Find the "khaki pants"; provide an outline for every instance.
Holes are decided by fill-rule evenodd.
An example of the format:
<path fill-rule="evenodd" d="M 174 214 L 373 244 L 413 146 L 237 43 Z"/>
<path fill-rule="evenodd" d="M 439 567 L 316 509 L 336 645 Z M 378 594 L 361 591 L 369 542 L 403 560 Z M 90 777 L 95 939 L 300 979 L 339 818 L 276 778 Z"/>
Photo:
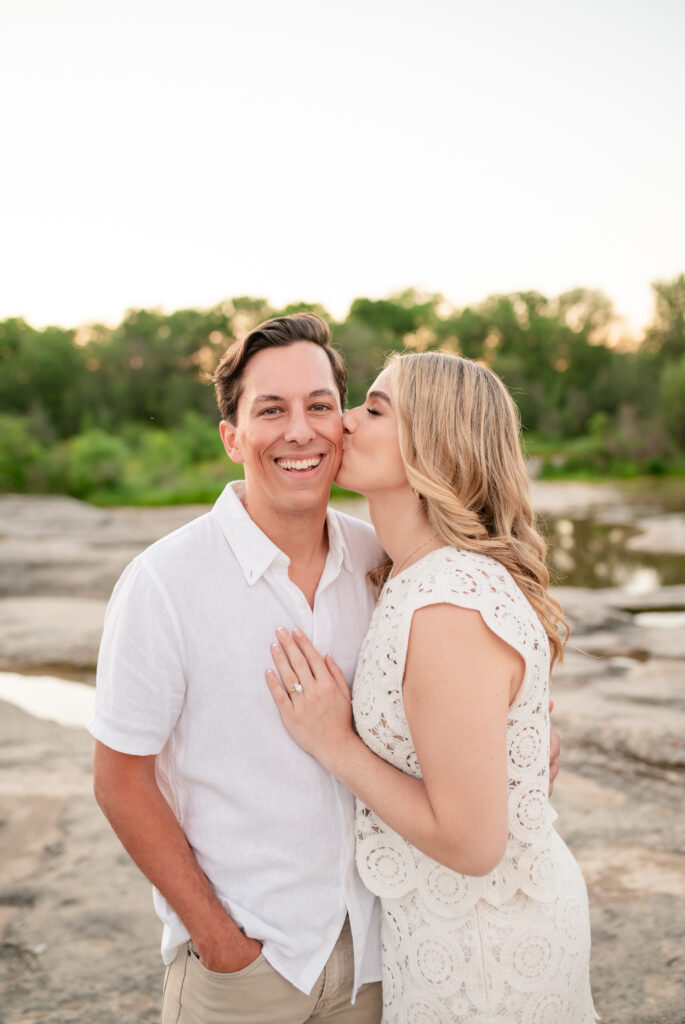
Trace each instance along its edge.
<path fill-rule="evenodd" d="M 330 1022 L 334 1024 L 379 1024 L 382 1013 L 381 982 L 364 985 L 358 992 L 354 1005 L 350 1005 L 353 977 L 353 951 L 349 920 L 344 927 L 327 963 L 309 995 L 304 994 L 287 981 L 260 955 L 254 962 L 238 972 L 223 974 L 211 972 L 203 966 L 188 944 L 182 948 L 166 971 L 161 1024 L 305 1024 L 309 1022 Z"/>

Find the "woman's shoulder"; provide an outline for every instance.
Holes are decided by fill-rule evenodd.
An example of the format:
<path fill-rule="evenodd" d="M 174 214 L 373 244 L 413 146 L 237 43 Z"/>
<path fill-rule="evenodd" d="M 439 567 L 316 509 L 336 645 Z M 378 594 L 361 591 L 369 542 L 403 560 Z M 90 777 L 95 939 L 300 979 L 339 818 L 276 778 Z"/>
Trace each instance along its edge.
<path fill-rule="evenodd" d="M 489 555 L 451 546 L 444 546 L 431 552 L 404 573 L 397 577 L 398 581 L 406 579 L 424 592 L 431 586 L 450 589 L 468 594 L 487 593 L 503 593 L 508 590 L 513 594 L 521 594 L 520 589 L 506 567 Z"/>
<path fill-rule="evenodd" d="M 489 555 L 446 545 L 431 552 L 404 573 L 389 581 L 386 598 L 409 616 L 420 607 L 444 603 L 479 611 L 491 629 L 502 635 L 503 626 L 508 635 L 513 627 L 517 633 L 523 630 L 537 634 L 542 628 L 538 617 L 527 598 L 505 566 Z"/>

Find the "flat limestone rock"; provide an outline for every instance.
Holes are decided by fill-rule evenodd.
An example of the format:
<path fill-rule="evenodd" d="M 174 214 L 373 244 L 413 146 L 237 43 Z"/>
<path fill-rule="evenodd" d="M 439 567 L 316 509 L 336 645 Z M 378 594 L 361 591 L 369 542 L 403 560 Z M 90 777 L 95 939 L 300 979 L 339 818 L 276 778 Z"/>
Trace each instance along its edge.
<path fill-rule="evenodd" d="M 88 598 L 108 598 L 124 567 L 143 549 L 140 545 L 124 544 L 104 548 L 89 544 L 76 537 L 66 537 L 60 540 L 51 537 L 31 540 L 0 540 L 0 597 L 32 596 L 37 595 L 59 597 L 66 595 Z"/>
<path fill-rule="evenodd" d="M 33 670 L 50 667 L 55 671 L 58 667 L 94 670 L 103 625 L 106 600 L 63 596 L 58 598 L 32 597 L 0 598 L 0 670 L 16 669 Z"/>
<path fill-rule="evenodd" d="M 108 511 L 71 497 L 62 495 L 34 495 L 4 494 L 0 497 L 0 537 L 29 538 L 57 536 L 84 531 L 90 532 L 103 526 L 108 521 Z"/>
<path fill-rule="evenodd" d="M 0 1019 L 3 1023 L 44 1022 L 48 1024 L 110 1024 L 114 1021 L 134 1021 L 146 1024 L 158 1021 L 163 973 L 159 949 L 161 930 L 152 907 L 149 882 L 136 870 L 104 819 L 92 795 L 92 740 L 84 730 L 67 728 L 29 716 L 11 704 L 0 704 L 0 785 L 3 855 L 0 870 Z"/>
<path fill-rule="evenodd" d="M 685 585 L 632 596 L 617 590 L 557 589 L 574 631 L 563 666 L 553 673 L 554 721 L 562 736 L 562 770 L 553 795 L 558 830 L 581 864 L 588 884 L 593 932 L 592 982 L 597 1008 L 606 1024 L 681 1024 L 685 1018 L 685 813 L 685 629 L 665 626 L 653 613 L 677 615 L 685 609 Z M 104 1024 L 132 1019 L 143 1024 L 159 1020 L 162 972 L 159 950 L 160 927 L 153 912 L 149 887 L 114 837 L 91 795 L 91 740 L 84 731 L 33 718 L 17 708 L 0 703 L 0 1024 Z M 67 497 L 0 496 L 0 669 L 92 678 L 107 599 L 122 569 L 142 548 L 206 511 L 205 506 L 152 509 L 97 509 Z M 538 482 L 533 485 L 534 506 L 552 516 L 599 506 L 620 512 L 620 493 L 597 485 L 563 486 Z M 364 516 L 366 506 L 349 504 L 345 511 Z"/>
<path fill-rule="evenodd" d="M 620 490 L 605 484 L 564 481 L 561 487 L 557 481 L 531 480 L 530 485 L 531 502 L 536 512 L 543 515 L 562 516 L 570 516 L 593 509 L 620 505 L 623 500 Z"/>
<path fill-rule="evenodd" d="M 665 514 L 660 516 L 642 517 L 639 521 L 640 534 L 627 539 L 627 547 L 632 550 L 658 553 L 685 554 L 685 521 L 682 516 Z"/>
<path fill-rule="evenodd" d="M 207 511 L 208 506 L 174 506 L 162 508 L 121 508 L 99 509 L 72 498 L 60 496 L 32 496 L 0 495 L 0 596 L 41 595 L 108 598 L 116 581 L 127 564 L 150 544 Z"/>

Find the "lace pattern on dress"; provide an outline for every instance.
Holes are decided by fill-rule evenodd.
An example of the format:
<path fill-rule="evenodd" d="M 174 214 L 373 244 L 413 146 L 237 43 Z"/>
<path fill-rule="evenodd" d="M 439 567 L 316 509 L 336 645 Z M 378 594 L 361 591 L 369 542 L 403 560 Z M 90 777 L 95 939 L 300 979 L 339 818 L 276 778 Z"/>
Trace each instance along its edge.
<path fill-rule="evenodd" d="M 402 688 L 407 645 L 414 611 L 431 604 L 448 603 L 478 611 L 490 629 L 523 656 L 525 667 L 524 678 L 509 712 L 507 725 L 509 808 L 509 836 L 504 858 L 490 874 L 479 878 L 462 876 L 418 853 L 407 841 L 383 824 L 369 808 L 357 803 L 357 862 L 363 881 L 377 895 L 394 898 L 408 893 L 430 877 L 429 894 L 436 913 L 468 912 L 481 898 L 497 906 L 511 899 L 518 889 L 539 900 L 552 899 L 556 891 L 555 869 L 545 849 L 556 814 L 548 802 L 549 724 L 548 702 L 549 644 L 539 619 L 507 570 L 489 556 L 443 547 L 385 584 L 360 654 L 353 690 L 354 719 L 359 734 L 373 751 L 409 775 L 422 777 L 404 710 Z"/>
<path fill-rule="evenodd" d="M 592 1024 L 596 1018 L 589 983 L 589 923 L 586 886 L 576 862 L 552 826 L 556 816 L 548 801 L 549 722 L 548 705 L 549 643 L 536 614 L 507 571 L 490 557 L 445 547 L 429 555 L 387 583 L 376 608 L 360 654 L 353 690 L 353 712 L 359 735 L 375 753 L 410 775 L 422 776 L 403 707 L 402 686 L 407 645 L 414 610 L 434 603 L 450 603 L 479 611 L 489 628 L 520 653 L 526 663 L 523 681 L 508 714 L 507 741 L 509 837 L 504 858 L 488 876 L 472 877 L 454 872 L 421 853 L 358 801 L 356 823 L 358 869 L 365 884 L 381 898 L 381 941 L 383 965 L 383 1024 Z"/>

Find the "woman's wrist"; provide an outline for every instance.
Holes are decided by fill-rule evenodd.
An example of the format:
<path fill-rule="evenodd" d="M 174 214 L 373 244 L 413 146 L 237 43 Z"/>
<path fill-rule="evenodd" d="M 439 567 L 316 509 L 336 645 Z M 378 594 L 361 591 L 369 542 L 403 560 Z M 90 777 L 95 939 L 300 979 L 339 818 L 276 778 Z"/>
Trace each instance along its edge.
<path fill-rule="evenodd" d="M 339 781 L 355 793 L 354 781 L 357 776 L 358 767 L 365 754 L 369 752 L 367 747 L 351 727 L 349 731 L 340 741 L 326 750 L 325 759 L 321 759 L 322 766 Z"/>

